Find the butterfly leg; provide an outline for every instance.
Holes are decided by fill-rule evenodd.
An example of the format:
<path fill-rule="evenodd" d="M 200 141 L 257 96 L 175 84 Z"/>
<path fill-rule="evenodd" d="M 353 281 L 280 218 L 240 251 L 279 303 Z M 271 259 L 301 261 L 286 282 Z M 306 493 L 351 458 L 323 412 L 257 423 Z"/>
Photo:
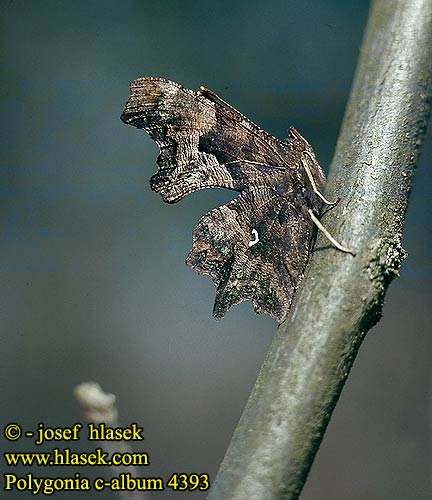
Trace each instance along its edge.
<path fill-rule="evenodd" d="M 339 198 L 334 202 L 327 200 L 318 189 L 316 185 L 315 181 L 311 172 L 308 164 L 304 157 L 302 155 L 301 160 L 302 164 L 312 186 L 314 192 L 325 204 L 330 205 L 335 205 L 340 202 L 340 198 Z M 308 154 L 306 150 L 303 154 Z"/>
<path fill-rule="evenodd" d="M 353 256 L 357 255 L 352 251 L 352 250 L 342 245 L 336 240 L 333 237 L 321 223 L 317 217 L 315 215 L 311 209 L 308 209 L 308 211 L 312 220 L 318 228 L 318 229 L 322 231 L 323 233 L 327 238 L 336 248 L 342 252 L 351 254 Z"/>

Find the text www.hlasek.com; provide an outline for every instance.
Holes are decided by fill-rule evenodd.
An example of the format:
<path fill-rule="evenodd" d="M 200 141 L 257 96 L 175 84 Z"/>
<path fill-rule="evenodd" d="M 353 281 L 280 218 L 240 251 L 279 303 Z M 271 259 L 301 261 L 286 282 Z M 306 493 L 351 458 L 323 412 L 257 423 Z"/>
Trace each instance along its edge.
<path fill-rule="evenodd" d="M 87 465 L 94 466 L 98 465 L 131 466 L 136 466 L 149 465 L 149 458 L 147 453 L 113 453 L 111 457 L 99 447 L 93 453 L 79 453 L 73 452 L 68 448 L 61 450 L 58 448 L 54 448 L 50 453 L 4 453 L 5 460 L 8 466 L 26 465 L 29 466 L 35 465 L 44 466 L 69 465 L 82 466 Z"/>

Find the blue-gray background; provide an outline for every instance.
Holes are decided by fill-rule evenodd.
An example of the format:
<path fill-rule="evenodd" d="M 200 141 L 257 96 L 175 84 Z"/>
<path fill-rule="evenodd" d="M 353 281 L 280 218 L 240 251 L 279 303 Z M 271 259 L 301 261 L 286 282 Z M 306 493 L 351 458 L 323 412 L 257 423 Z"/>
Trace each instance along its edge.
<path fill-rule="evenodd" d="M 30 430 L 41 420 L 50 425 L 69 425 L 83 418 L 71 394 L 75 384 L 92 379 L 117 395 L 123 423 L 137 421 L 145 427 L 145 443 L 136 449 L 148 451 L 152 464 L 145 475 L 168 477 L 174 471 L 208 471 L 213 479 L 277 326 L 270 318 L 255 316 L 249 303 L 234 308 L 221 323 L 210 317 L 215 288 L 208 277 L 199 277 L 184 265 L 195 223 L 206 211 L 234 197 L 233 193 L 215 190 L 193 194 L 177 205 L 166 205 L 148 188 L 148 179 L 155 170 L 157 148 L 143 132 L 125 125 L 118 119 L 128 95 L 128 81 L 140 76 L 164 76 L 193 89 L 205 83 L 275 136 L 283 138 L 292 123 L 311 141 L 325 170 L 331 159 L 358 55 L 368 9 L 368 1 L 274 1 L 200 2 L 106 1 L 1 1 L 1 99 L 2 121 L 0 213 L 1 424 L 16 420 Z M 368 334 L 338 405 L 301 499 L 430 499 L 431 422 L 430 333 L 431 136 L 429 132 L 413 188 L 403 241 L 410 255 L 387 296 L 383 321 Z M 203 494 L 163 492 L 154 498 L 203 498 Z M 33 449 L 30 443 L 20 442 L 15 449 Z M 81 498 L 83 493 L 55 497 Z M 86 469 L 85 475 L 102 474 Z M 117 498 L 112 493 L 99 498 Z"/>

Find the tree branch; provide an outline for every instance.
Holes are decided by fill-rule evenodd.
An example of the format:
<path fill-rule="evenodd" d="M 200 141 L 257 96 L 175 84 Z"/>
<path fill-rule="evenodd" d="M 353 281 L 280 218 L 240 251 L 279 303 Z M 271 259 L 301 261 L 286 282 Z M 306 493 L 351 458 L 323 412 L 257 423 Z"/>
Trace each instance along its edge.
<path fill-rule="evenodd" d="M 330 199 L 341 196 L 342 202 L 324 217 L 324 223 L 336 239 L 357 252 L 355 258 L 329 247 L 320 235 L 303 283 L 297 293 L 291 314 L 278 330 L 209 495 L 208 500 L 285 500 L 298 498 L 331 415 L 365 334 L 380 318 L 384 295 L 406 254 L 401 245 L 401 232 L 414 169 L 428 120 L 432 77 L 432 2 L 428 0 L 375 0 L 372 6 L 355 79 L 330 172 L 327 194 Z"/>

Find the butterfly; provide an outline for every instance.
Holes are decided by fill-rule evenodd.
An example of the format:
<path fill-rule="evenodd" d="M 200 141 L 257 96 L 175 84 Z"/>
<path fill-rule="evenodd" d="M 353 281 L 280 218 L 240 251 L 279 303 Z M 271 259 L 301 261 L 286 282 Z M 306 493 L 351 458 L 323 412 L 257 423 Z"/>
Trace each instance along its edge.
<path fill-rule="evenodd" d="M 175 82 L 160 78 L 138 78 L 130 83 L 130 95 L 120 119 L 125 123 L 146 131 L 159 146 L 158 171 L 150 179 L 151 189 L 159 193 L 166 203 L 175 203 L 194 191 L 209 188 L 226 188 L 240 193 L 234 200 L 210 211 L 199 220 L 193 232 L 193 247 L 186 259 L 186 264 L 200 274 L 210 275 L 216 287 L 213 317 L 221 319 L 231 306 L 246 300 L 252 301 L 256 314 L 267 313 L 280 322 L 284 320 L 290 308 L 294 292 L 301 282 L 310 251 L 313 224 L 317 223 L 323 201 L 332 205 L 320 192 L 325 183 L 325 176 L 310 145 L 294 127 L 290 127 L 287 138 L 283 141 L 271 136 L 209 89 L 202 87 L 196 93 Z"/>

